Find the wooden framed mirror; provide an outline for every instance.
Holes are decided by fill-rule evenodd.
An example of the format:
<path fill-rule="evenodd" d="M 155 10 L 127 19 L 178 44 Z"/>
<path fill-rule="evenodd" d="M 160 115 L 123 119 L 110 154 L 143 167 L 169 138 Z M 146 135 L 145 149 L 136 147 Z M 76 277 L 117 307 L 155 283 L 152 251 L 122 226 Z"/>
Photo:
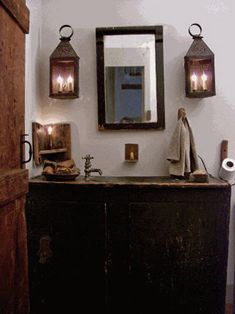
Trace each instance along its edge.
<path fill-rule="evenodd" d="M 98 124 L 99 130 L 114 129 L 165 129 L 164 92 L 164 77 L 163 54 L 163 26 L 135 26 L 133 27 L 123 27 L 101 28 L 96 28 L 97 75 L 98 103 Z"/>

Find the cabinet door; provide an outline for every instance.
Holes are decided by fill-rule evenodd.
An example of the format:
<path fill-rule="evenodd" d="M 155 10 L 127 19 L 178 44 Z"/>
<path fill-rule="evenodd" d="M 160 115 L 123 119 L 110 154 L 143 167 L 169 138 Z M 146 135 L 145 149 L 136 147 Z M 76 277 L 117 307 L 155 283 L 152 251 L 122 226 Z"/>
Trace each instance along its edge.
<path fill-rule="evenodd" d="M 88 202 L 84 203 L 68 202 L 46 202 L 34 200 L 28 210 L 29 238 L 30 271 L 31 295 L 31 307 L 32 313 L 77 313 L 81 310 L 84 313 L 92 313 L 98 310 L 104 310 L 105 302 L 105 284 L 104 271 L 105 255 L 104 251 L 105 241 L 105 212 L 103 203 L 98 203 Z M 46 245 L 42 244 L 42 239 L 49 236 L 51 253 L 47 258 L 43 257 L 43 251 Z"/>
<path fill-rule="evenodd" d="M 115 313 L 126 308 L 131 312 L 140 314 L 157 313 L 164 309 L 164 313 L 188 313 L 193 314 L 224 313 L 227 245 L 227 208 L 227 204 L 209 203 L 199 201 L 191 204 L 187 202 L 142 203 L 138 202 L 134 203 L 118 205 L 111 204 L 108 212 L 109 234 L 109 242 L 108 296 L 110 313 Z"/>
<path fill-rule="evenodd" d="M 128 203 L 120 202 L 114 203 L 109 202 L 107 205 L 107 231 L 106 235 L 107 239 L 106 264 L 107 281 L 106 284 L 106 293 L 107 313 L 113 314 L 118 313 L 132 313 L 129 309 L 129 265 L 129 218 Z"/>
<path fill-rule="evenodd" d="M 130 204 L 130 283 L 131 299 L 136 313 L 152 313 L 152 308 L 157 309 L 161 308 L 165 309 L 164 313 L 188 313 L 193 314 L 224 313 L 227 245 L 227 206 L 216 203 L 199 202 L 190 203 L 136 203 Z"/>

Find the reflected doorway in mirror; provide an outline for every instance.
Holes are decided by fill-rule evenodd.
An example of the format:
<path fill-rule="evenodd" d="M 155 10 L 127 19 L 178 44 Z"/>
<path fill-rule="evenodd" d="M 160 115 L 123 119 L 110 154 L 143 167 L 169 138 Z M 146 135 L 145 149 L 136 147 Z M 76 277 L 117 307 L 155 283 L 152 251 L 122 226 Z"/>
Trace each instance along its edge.
<path fill-rule="evenodd" d="M 145 111 L 144 88 L 144 67 L 124 67 L 109 66 L 105 67 L 106 101 L 106 118 L 107 122 L 112 123 L 128 123 L 145 122 Z"/>

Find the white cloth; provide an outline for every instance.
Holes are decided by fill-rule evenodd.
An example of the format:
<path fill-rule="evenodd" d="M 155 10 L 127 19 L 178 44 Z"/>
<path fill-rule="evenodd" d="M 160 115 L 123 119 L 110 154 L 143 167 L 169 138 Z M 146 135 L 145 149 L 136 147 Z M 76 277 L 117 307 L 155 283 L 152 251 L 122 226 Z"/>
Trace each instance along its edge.
<path fill-rule="evenodd" d="M 180 176 L 184 176 L 186 172 L 189 173 L 194 171 L 198 169 L 198 160 L 193 133 L 186 116 L 183 121 L 181 117 L 178 121 L 170 143 L 168 155 L 167 160 L 171 161 L 170 162 L 169 167 L 169 171 L 170 175 Z"/>

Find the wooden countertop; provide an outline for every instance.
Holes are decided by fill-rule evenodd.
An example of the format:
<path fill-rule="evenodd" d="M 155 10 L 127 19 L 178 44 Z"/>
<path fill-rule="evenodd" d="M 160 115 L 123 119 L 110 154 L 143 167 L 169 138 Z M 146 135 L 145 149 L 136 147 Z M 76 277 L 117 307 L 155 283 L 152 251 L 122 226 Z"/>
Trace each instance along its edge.
<path fill-rule="evenodd" d="M 47 181 L 44 176 L 38 176 L 30 179 L 30 185 L 37 185 L 41 184 L 54 185 L 63 185 L 99 186 L 111 187 L 118 186 L 136 186 L 167 187 L 180 187 L 185 188 L 189 187 L 200 188 L 202 187 L 207 188 L 228 188 L 230 184 L 220 179 L 216 178 L 210 178 L 208 183 L 191 182 L 187 180 L 174 178 L 168 176 L 162 177 L 152 176 L 154 177 L 144 176 L 138 176 L 134 177 L 132 176 L 128 177 L 118 176 L 114 177 L 110 176 L 92 176 L 89 181 L 85 181 L 84 177 L 82 176 L 77 177 L 75 181 Z"/>

